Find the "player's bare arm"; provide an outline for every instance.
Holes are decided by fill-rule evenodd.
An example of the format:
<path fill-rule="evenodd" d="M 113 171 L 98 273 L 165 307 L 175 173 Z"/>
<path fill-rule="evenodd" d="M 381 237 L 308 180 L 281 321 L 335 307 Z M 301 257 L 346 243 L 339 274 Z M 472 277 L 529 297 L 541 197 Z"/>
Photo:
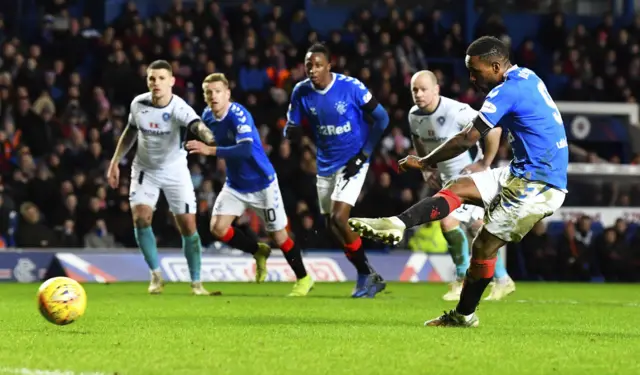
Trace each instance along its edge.
<path fill-rule="evenodd" d="M 118 187 L 119 179 L 119 164 L 121 160 L 131 148 L 137 140 L 137 131 L 128 124 L 120 137 L 113 156 L 108 170 L 107 177 L 110 186 L 114 189 Z"/>
<path fill-rule="evenodd" d="M 186 148 L 189 152 L 189 154 L 196 154 L 208 156 L 215 156 L 217 152 L 217 147 L 208 145 L 200 141 L 196 140 L 191 140 L 186 143 Z"/>
<path fill-rule="evenodd" d="M 470 123 L 460 132 L 435 149 L 427 156 L 419 160 L 420 166 L 424 169 L 430 168 L 438 163 L 455 157 L 468 150 L 472 147 L 482 138 L 483 134 L 486 135 L 491 129 L 485 124 L 483 120 L 478 117 Z"/>
<path fill-rule="evenodd" d="M 483 158 L 472 164 L 464 168 L 462 172 L 465 173 L 472 173 L 482 171 L 490 168 L 494 160 L 500 146 L 502 131 L 501 127 L 495 127 L 490 130 L 484 138 L 485 140 L 485 145 L 484 154 Z"/>
<path fill-rule="evenodd" d="M 196 135 L 201 140 L 206 144 L 210 145 L 214 143 L 214 136 L 211 130 L 200 120 L 195 120 L 197 121 L 192 122 L 189 126 L 190 131 Z"/>

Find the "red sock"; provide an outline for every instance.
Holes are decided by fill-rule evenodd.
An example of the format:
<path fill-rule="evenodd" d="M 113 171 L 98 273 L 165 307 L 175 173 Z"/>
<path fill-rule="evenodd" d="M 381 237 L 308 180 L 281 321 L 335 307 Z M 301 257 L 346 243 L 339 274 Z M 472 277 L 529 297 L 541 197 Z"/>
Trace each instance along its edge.
<path fill-rule="evenodd" d="M 350 243 L 344 245 L 344 247 L 345 251 L 350 252 L 354 252 L 358 251 L 361 247 L 362 243 L 362 241 L 360 237 L 359 236 L 356 240 Z"/>
<path fill-rule="evenodd" d="M 462 202 L 461 203 L 461 198 L 451 191 L 452 190 L 446 189 L 442 189 L 442 190 L 435 194 L 434 196 L 439 196 L 445 199 L 449 207 L 449 212 L 452 212 L 461 206 Z"/>
<path fill-rule="evenodd" d="M 495 269 L 495 265 L 497 261 L 497 258 L 493 258 L 491 259 L 485 260 L 471 259 L 470 266 L 468 270 L 470 276 L 475 279 L 489 279 L 493 278 Z"/>
<path fill-rule="evenodd" d="M 235 231 L 233 227 L 229 227 L 225 235 L 220 238 L 220 241 L 227 243 L 234 237 L 235 233 Z"/>
<path fill-rule="evenodd" d="M 295 244 L 293 240 L 291 238 L 287 238 L 287 240 L 280 245 L 280 249 L 285 253 L 287 253 L 293 248 Z"/>

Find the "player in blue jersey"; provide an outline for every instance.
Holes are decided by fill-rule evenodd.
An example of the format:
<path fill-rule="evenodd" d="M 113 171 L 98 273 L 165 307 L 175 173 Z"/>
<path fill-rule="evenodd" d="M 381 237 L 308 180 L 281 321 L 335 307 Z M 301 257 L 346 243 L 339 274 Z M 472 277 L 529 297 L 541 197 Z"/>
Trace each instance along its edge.
<path fill-rule="evenodd" d="M 290 139 L 295 138 L 300 134 L 302 118 L 307 118 L 314 135 L 317 152 L 317 191 L 321 213 L 327 217 L 327 225 L 335 238 L 343 248 L 347 257 L 356 268 L 358 277 L 353 297 L 373 297 L 386 287 L 381 277 L 372 269 L 363 250 L 360 236 L 351 230 L 348 224 L 351 208 L 356 202 L 365 180 L 370 157 L 389 122 L 388 114 L 361 82 L 351 77 L 331 72 L 330 55 L 329 50 L 322 44 L 313 44 L 305 55 L 305 69 L 308 79 L 298 83 L 293 90 L 287 117 L 288 121 L 285 130 L 285 136 Z M 374 119 L 371 126 L 365 119 L 367 113 Z"/>
<path fill-rule="evenodd" d="M 428 326 L 445 326 L 476 327 L 480 323 L 475 311 L 483 293 L 493 277 L 498 249 L 510 242 L 519 242 L 538 221 L 552 214 L 563 205 L 567 190 L 568 147 L 564 125 L 561 116 L 544 83 L 533 71 L 510 64 L 509 48 L 497 38 L 484 36 L 475 41 L 468 47 L 465 61 L 470 73 L 471 82 L 488 94 L 478 116 L 459 133 L 422 159 L 411 155 L 400 162 L 403 168 L 428 169 L 467 150 L 497 125 L 507 132 L 514 156 L 509 166 L 475 173 L 458 178 L 432 197 L 424 199 L 398 216 L 388 218 L 372 219 L 352 218 L 349 223 L 357 230 L 375 238 L 382 238 L 397 241 L 402 238 L 404 230 L 423 223 L 442 219 L 462 204 L 472 204 L 485 207 L 484 225 L 472 243 L 472 260 L 466 275 L 459 303 L 456 308 L 435 319 L 424 322 Z"/>
<path fill-rule="evenodd" d="M 225 76 L 218 72 L 206 77 L 202 85 L 207 106 L 201 118 L 213 132 L 216 145 L 210 146 L 196 140 L 187 142 L 186 146 L 190 153 L 215 156 L 225 159 L 227 179 L 215 202 L 212 214 L 210 228 L 213 235 L 230 246 L 254 255 L 256 262 L 256 282 L 263 282 L 266 277 L 266 262 L 271 249 L 232 227 L 233 221 L 244 213 L 247 208 L 252 208 L 265 222 L 267 231 L 281 249 L 297 280 L 289 296 L 306 296 L 313 286 L 313 280 L 307 273 L 302 259 L 301 250 L 289 236 L 286 228 L 288 221 L 274 168 L 265 153 L 251 114 L 240 104 L 231 102 L 229 85 Z"/>

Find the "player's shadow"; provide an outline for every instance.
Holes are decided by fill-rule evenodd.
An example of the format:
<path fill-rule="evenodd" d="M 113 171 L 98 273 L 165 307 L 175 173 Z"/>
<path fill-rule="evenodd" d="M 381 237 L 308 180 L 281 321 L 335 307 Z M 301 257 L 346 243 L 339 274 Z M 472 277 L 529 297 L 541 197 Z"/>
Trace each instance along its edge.
<path fill-rule="evenodd" d="M 91 335 L 95 333 L 83 330 L 69 330 L 68 328 L 64 328 L 63 326 L 59 327 L 51 326 L 53 327 L 41 328 L 28 328 L 16 330 L 15 332 L 44 334 L 46 338 L 49 333 L 57 335 L 55 336 L 64 335 L 75 336 L 82 335 Z"/>
<path fill-rule="evenodd" d="M 232 317 L 216 317 L 216 325 L 235 326 L 299 326 L 300 324 L 322 326 L 342 326 L 346 325 L 350 327 L 417 327 L 416 323 L 412 321 L 392 321 L 382 322 L 378 320 L 361 320 L 321 317 L 323 318 L 305 317 L 275 316 L 234 316 Z"/>

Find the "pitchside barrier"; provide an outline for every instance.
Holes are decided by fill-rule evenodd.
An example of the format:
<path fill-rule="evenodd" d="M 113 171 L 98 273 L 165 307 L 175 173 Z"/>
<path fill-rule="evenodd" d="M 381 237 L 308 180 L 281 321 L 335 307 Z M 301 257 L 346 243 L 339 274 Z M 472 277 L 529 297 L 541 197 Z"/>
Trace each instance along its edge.
<path fill-rule="evenodd" d="M 37 282 L 55 276 L 67 276 L 82 282 L 110 283 L 115 282 L 148 281 L 149 275 L 148 268 L 141 254 L 135 249 L 77 249 L 72 252 L 67 249 L 40 250 L 36 249 L 12 250 L 0 252 L 0 282 Z M 451 282 L 455 276 L 455 267 L 449 255 L 440 253 L 434 254 L 398 250 L 387 253 L 369 253 L 369 259 L 379 273 L 388 281 L 413 282 Z M 255 270 L 253 258 L 235 250 L 217 249 L 203 253 L 201 275 L 203 282 L 248 282 L 254 279 Z M 640 208 L 576 208 L 564 208 L 547 219 L 548 231 L 554 235 L 561 235 L 566 220 L 573 220 L 582 215 L 590 215 L 594 220 L 594 229 L 611 226 L 617 218 L 624 218 L 633 228 L 640 220 Z M 355 281 L 356 272 L 341 251 L 325 251 L 305 252 L 305 266 L 314 279 L 320 282 Z M 165 279 L 174 282 L 189 282 L 189 276 L 187 264 L 181 249 L 161 249 L 159 256 L 160 265 Z M 279 251 L 275 251 L 268 262 L 269 274 L 267 280 L 273 282 L 283 281 L 290 282 L 296 279 Z"/>
<path fill-rule="evenodd" d="M 134 249 L 95 249 L 70 252 L 64 249 L 48 251 L 10 251 L 0 253 L 0 282 L 36 282 L 55 276 L 67 276 L 82 282 L 93 282 L 104 283 L 136 281 L 148 281 L 149 275 L 148 268 L 141 254 Z M 430 254 L 405 251 L 395 251 L 391 253 L 373 253 L 368 256 L 375 268 L 386 280 L 412 282 L 424 281 L 437 282 L 447 282 L 453 280 L 455 268 L 450 256 L 446 254 Z M 255 270 L 255 263 L 252 257 L 241 254 L 214 254 L 205 252 L 202 259 L 201 276 L 203 282 L 248 282 L 254 280 Z M 306 253 L 304 261 L 308 272 L 316 281 L 324 282 L 356 281 L 356 271 L 341 251 L 314 251 Z M 181 249 L 166 249 L 159 253 L 159 261 L 165 280 L 176 282 L 190 282 L 187 264 Z M 268 260 L 269 273 L 266 281 L 274 282 L 281 281 L 290 282 L 295 281 L 295 277 L 281 253 L 275 252 Z"/>

